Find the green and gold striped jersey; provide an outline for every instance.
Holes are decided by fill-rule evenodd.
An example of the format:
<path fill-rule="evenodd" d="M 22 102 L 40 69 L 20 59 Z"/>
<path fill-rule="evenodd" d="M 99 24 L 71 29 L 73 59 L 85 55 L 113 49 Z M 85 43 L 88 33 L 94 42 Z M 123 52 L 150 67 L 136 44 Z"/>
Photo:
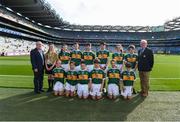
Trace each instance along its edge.
<path fill-rule="evenodd" d="M 99 59 L 100 60 L 100 64 L 106 64 L 108 60 L 109 55 L 109 51 L 107 50 L 99 50 L 96 54 L 96 55 Z"/>
<path fill-rule="evenodd" d="M 78 78 L 77 80 L 78 74 L 75 70 L 70 70 L 66 72 L 66 82 L 67 82 L 71 85 L 76 85 L 78 82 Z"/>
<path fill-rule="evenodd" d="M 93 69 L 90 74 L 90 78 L 92 79 L 92 83 L 97 84 L 101 84 L 105 77 L 105 73 L 102 69 L 98 68 L 99 69 Z"/>
<path fill-rule="evenodd" d="M 79 50 L 75 50 L 70 53 L 71 59 L 71 61 L 75 62 L 75 66 L 81 65 L 80 64 L 82 57 L 82 52 Z"/>
<path fill-rule="evenodd" d="M 124 86 L 133 86 L 134 81 L 136 78 L 135 73 L 132 71 L 123 71 L 121 77 L 122 75 L 122 78 Z"/>
<path fill-rule="evenodd" d="M 120 76 L 120 70 L 116 68 L 111 68 L 107 71 L 108 83 L 109 84 L 117 84 L 118 85 L 121 77 Z"/>
<path fill-rule="evenodd" d="M 78 72 L 78 83 L 83 84 L 88 84 L 89 82 L 90 75 L 88 71 L 86 70 L 82 70 Z"/>
<path fill-rule="evenodd" d="M 112 54 L 112 59 L 116 60 L 116 63 L 119 64 L 123 64 L 124 56 L 124 55 L 125 54 L 116 52 Z"/>
<path fill-rule="evenodd" d="M 131 68 L 134 69 L 137 63 L 138 59 L 138 58 L 137 54 L 126 54 L 124 58 L 125 60 L 126 61 L 130 63 L 131 63 Z"/>
<path fill-rule="evenodd" d="M 54 68 L 53 71 L 54 79 L 54 83 L 56 83 L 58 81 L 64 84 L 65 72 L 63 69 L 64 68 Z"/>
<path fill-rule="evenodd" d="M 70 59 L 70 53 L 69 52 L 61 51 L 59 54 L 59 59 L 61 60 L 62 64 L 68 64 L 68 63 Z"/>
<path fill-rule="evenodd" d="M 95 55 L 92 51 L 88 52 L 84 51 L 86 52 L 83 52 L 83 56 L 82 57 L 84 60 L 87 66 L 88 65 L 93 65 L 93 62 L 95 58 Z"/>

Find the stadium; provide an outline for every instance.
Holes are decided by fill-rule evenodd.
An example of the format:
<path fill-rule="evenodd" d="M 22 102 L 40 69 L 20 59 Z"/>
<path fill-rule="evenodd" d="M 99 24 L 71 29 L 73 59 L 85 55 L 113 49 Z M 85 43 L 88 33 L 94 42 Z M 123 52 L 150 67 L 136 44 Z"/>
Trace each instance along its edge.
<path fill-rule="evenodd" d="M 95 121 L 111 120 L 132 121 L 176 121 L 180 120 L 180 92 L 180 70 L 179 72 L 180 64 L 180 16 L 165 22 L 160 26 L 135 26 L 91 25 L 84 25 L 72 24 L 66 21 L 52 8 L 50 4 L 43 0 L 0 0 L 0 65 L 0 121 L 16 120 L 18 121 L 25 120 L 23 121 L 30 120 L 45 121 L 60 120 L 65 121 L 69 120 L 82 121 L 88 120 Z M 33 85 L 32 81 L 33 77 L 29 56 L 31 50 L 35 48 L 35 44 L 38 40 L 44 43 L 44 50 L 48 51 L 48 43 L 52 43 L 55 44 L 57 51 L 60 51 L 62 44 L 66 43 L 70 48 L 75 42 L 79 42 L 81 50 L 84 50 L 84 46 L 88 43 L 92 43 L 92 50 L 96 52 L 99 50 L 99 43 L 102 41 L 106 42 L 108 50 L 112 53 L 116 44 L 120 43 L 126 48 L 132 44 L 136 46 L 136 50 L 141 49 L 139 44 L 141 39 L 145 39 L 148 40 L 148 46 L 152 49 L 155 56 L 155 65 L 151 75 L 151 81 L 150 96 L 144 100 L 136 95 L 132 100 L 127 102 L 120 99 L 113 101 L 103 99 L 95 102 L 95 101 L 88 100 L 84 101 L 77 98 L 69 99 L 62 97 L 55 97 L 49 93 L 45 93 L 35 96 L 32 92 Z M 138 77 L 135 86 L 138 91 L 140 88 L 139 83 L 139 79 Z M 45 75 L 44 83 L 46 89 L 47 87 L 47 77 Z"/>

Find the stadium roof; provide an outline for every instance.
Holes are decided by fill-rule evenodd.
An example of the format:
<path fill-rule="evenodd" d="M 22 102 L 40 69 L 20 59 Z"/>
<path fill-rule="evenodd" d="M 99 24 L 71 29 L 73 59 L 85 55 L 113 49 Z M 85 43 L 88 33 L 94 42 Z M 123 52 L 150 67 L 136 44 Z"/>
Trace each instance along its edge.
<path fill-rule="evenodd" d="M 180 17 L 167 22 L 164 25 L 160 26 L 118 26 L 104 25 L 106 26 L 98 25 L 80 25 L 70 24 L 67 22 L 63 21 L 62 17 L 60 17 L 59 13 L 58 15 L 54 9 L 52 9 L 51 5 L 43 0 L 0 0 L 1 4 L 11 9 L 16 12 L 20 16 L 24 16 L 26 20 L 27 19 L 32 20 L 30 21 L 35 22 L 39 25 L 43 25 L 45 27 L 63 30 L 78 31 L 96 31 L 115 32 L 156 32 L 165 31 L 180 30 Z"/>
<path fill-rule="evenodd" d="M 43 0 L 1 0 L 1 4 L 12 9 L 12 10 L 16 12 L 20 15 L 22 15 L 30 19 L 30 20 L 34 20 L 36 22 L 44 25 L 48 25 L 53 27 L 60 26 L 64 25 L 64 21 L 63 20 L 56 12 L 56 11 L 51 8 L 50 4 L 49 4 Z"/>

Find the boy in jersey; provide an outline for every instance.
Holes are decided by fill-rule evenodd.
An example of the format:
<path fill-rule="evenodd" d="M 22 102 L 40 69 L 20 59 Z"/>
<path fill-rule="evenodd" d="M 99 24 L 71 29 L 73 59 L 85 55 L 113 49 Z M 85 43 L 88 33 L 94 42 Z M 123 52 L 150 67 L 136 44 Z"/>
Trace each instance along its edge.
<path fill-rule="evenodd" d="M 79 82 L 78 87 L 77 93 L 79 98 L 81 99 L 84 98 L 82 99 L 87 99 L 89 95 L 89 73 L 86 66 L 85 61 L 82 60 L 81 63 L 81 69 L 78 73 L 78 84 Z"/>
<path fill-rule="evenodd" d="M 123 82 L 123 88 L 122 95 L 124 98 L 125 99 L 132 99 L 132 90 L 134 82 L 136 78 L 134 71 L 132 71 L 131 67 L 131 63 L 128 62 L 124 65 L 126 66 L 126 70 L 122 72 L 122 76 L 121 74 Z"/>
<path fill-rule="evenodd" d="M 75 62 L 75 70 L 78 71 L 81 69 L 80 64 L 82 57 L 82 53 L 79 49 L 79 43 L 75 43 L 74 46 L 75 51 L 74 49 L 70 54 L 71 58 L 71 61 Z"/>
<path fill-rule="evenodd" d="M 70 65 L 70 70 L 66 72 L 66 85 L 65 83 L 66 97 L 72 96 L 71 97 L 75 96 L 75 92 L 77 83 L 77 71 L 75 69 L 75 62 L 72 62 L 71 60 Z"/>
<path fill-rule="evenodd" d="M 59 59 L 60 59 L 62 64 L 61 67 L 64 68 L 64 69 L 66 72 L 69 68 L 69 63 L 68 65 L 70 58 L 70 51 L 69 53 L 67 44 L 63 44 L 62 50 L 60 51 L 59 55 Z"/>
<path fill-rule="evenodd" d="M 106 43 L 102 42 L 100 44 L 100 49 L 96 54 L 100 61 L 100 68 L 106 72 L 108 67 L 108 62 L 109 52 L 110 51 L 106 50 Z"/>
<path fill-rule="evenodd" d="M 137 54 L 135 54 L 135 46 L 133 45 L 129 45 L 128 50 L 129 53 L 125 55 L 124 60 L 125 58 L 125 63 L 129 62 L 131 65 L 131 69 L 134 71 L 136 71 L 137 67 L 138 62 L 137 64 L 138 58 Z"/>
<path fill-rule="evenodd" d="M 63 68 L 61 66 L 61 62 L 59 59 L 56 63 L 56 66 L 53 70 L 54 84 L 55 84 L 53 90 L 54 90 L 54 94 L 55 96 L 59 95 L 60 96 L 64 95 L 64 84 L 65 72 Z"/>
<path fill-rule="evenodd" d="M 117 97 L 118 95 L 119 97 L 119 92 L 120 78 L 121 78 L 120 75 L 120 71 L 117 67 L 116 65 L 116 61 L 115 60 L 111 60 L 111 66 L 113 66 L 109 69 L 108 69 L 107 73 L 108 81 L 108 85 L 107 90 L 108 88 L 107 92 L 108 90 L 108 97 L 111 99 L 116 99 Z"/>
<path fill-rule="evenodd" d="M 125 55 L 125 64 L 128 63 L 132 64 L 131 65 L 132 72 L 133 70 L 135 74 L 137 68 L 138 62 L 138 57 L 136 53 L 135 55 L 135 46 L 133 45 L 129 45 L 128 50 L 129 53 Z M 133 89 L 133 94 L 136 94 L 136 92 L 134 88 Z"/>
<path fill-rule="evenodd" d="M 100 60 L 96 58 L 94 61 L 94 69 L 91 71 L 90 76 L 90 93 L 92 97 L 93 100 L 98 100 L 102 98 L 102 92 L 105 81 L 105 72 L 101 69 L 99 64 L 100 62 Z"/>
<path fill-rule="evenodd" d="M 83 57 L 82 55 L 84 61 L 87 66 L 87 69 L 90 73 L 92 71 L 94 66 L 93 63 L 93 62 L 95 58 L 95 54 L 92 52 L 91 47 L 91 43 L 88 43 L 87 45 L 86 43 L 85 50 L 83 53 Z"/>
<path fill-rule="evenodd" d="M 121 73 L 123 69 L 123 61 L 124 59 L 123 48 L 121 44 L 117 44 L 119 45 L 116 45 L 116 52 L 112 54 L 112 60 L 113 58 L 116 62 L 117 68 L 120 69 Z"/>

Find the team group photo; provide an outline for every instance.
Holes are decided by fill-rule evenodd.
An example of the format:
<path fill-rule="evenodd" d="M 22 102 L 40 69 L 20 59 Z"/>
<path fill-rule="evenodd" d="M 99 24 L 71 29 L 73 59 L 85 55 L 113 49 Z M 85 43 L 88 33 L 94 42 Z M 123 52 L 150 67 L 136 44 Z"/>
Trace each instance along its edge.
<path fill-rule="evenodd" d="M 106 43 L 102 42 L 100 44 L 99 51 L 94 53 L 91 49 L 91 43 L 87 43 L 85 46 L 85 50 L 83 52 L 78 48 L 80 47 L 79 43 L 74 43 L 72 51 L 69 51 L 67 44 L 63 44 L 60 52 L 56 52 L 55 49 L 54 44 L 50 43 L 48 51 L 44 54 L 42 51 L 43 42 L 36 42 L 36 48 L 31 51 L 31 59 L 32 67 L 34 74 L 34 92 L 38 94 L 39 93 L 44 92 L 43 87 L 43 74 L 44 70 L 48 77 L 48 88 L 47 92 L 54 92 L 54 95 L 63 95 L 67 97 L 72 97 L 76 95 L 80 98 L 87 99 L 90 95 L 93 100 L 102 98 L 102 96 L 106 94 L 110 99 L 115 99 L 119 96 L 122 95 L 124 99 L 131 99 L 133 93 L 136 94 L 133 84 L 135 83 L 137 71 L 138 69 L 140 72 L 139 74 L 142 79 L 141 84 L 141 89 L 140 93 L 142 97 L 147 97 L 149 88 L 149 74 L 153 67 L 154 59 L 152 51 L 147 47 L 147 40 L 141 40 L 140 44 L 143 48 L 139 50 L 139 55 L 135 53 L 136 49 L 134 45 L 129 45 L 127 48 L 127 53 L 124 53 L 123 47 L 120 43 L 115 46 L 115 52 L 110 55 L 110 52 L 106 48 Z M 147 61 L 142 64 L 138 67 L 138 63 L 142 60 Z M 35 55 L 35 51 L 40 52 L 40 55 Z M 40 62 L 42 67 L 38 66 Z"/>
<path fill-rule="evenodd" d="M 0 121 L 139 121 L 167 121 L 176 122 L 180 121 L 180 12 L 180 0 L 0 0 Z"/>

